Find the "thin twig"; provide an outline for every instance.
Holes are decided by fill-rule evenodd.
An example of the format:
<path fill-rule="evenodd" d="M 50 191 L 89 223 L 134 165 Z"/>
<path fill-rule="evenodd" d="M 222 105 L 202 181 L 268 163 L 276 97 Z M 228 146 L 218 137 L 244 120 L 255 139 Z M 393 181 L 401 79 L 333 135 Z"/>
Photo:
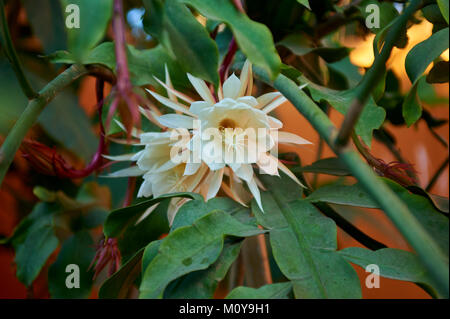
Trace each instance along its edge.
<path fill-rule="evenodd" d="M 433 176 L 426 188 L 425 190 L 428 192 L 431 191 L 431 190 L 437 181 L 448 165 L 449 163 L 449 158 L 448 155 L 445 161 L 444 161 Z"/>

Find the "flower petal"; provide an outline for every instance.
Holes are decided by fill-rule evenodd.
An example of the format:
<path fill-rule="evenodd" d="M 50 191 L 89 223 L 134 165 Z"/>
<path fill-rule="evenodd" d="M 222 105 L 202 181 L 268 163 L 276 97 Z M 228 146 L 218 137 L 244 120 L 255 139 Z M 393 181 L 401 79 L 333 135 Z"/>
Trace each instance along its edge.
<path fill-rule="evenodd" d="M 198 171 L 202 164 L 200 163 L 186 163 L 186 166 L 184 171 L 184 175 L 189 175 L 187 176 L 193 175 Z"/>
<path fill-rule="evenodd" d="M 259 189 L 256 183 L 255 179 L 251 179 L 251 180 L 247 182 L 248 187 L 253 196 L 262 212 L 264 212 L 264 210 L 262 206 L 261 198 Z"/>
<path fill-rule="evenodd" d="M 142 176 L 145 172 L 141 170 L 138 166 L 133 166 L 131 167 L 130 167 L 114 172 L 102 177 L 131 177 Z"/>
<path fill-rule="evenodd" d="M 263 112 L 267 114 L 271 112 L 277 108 L 277 107 L 281 105 L 288 100 L 283 96 L 280 97 L 270 103 L 262 109 Z"/>
<path fill-rule="evenodd" d="M 246 95 L 247 95 L 249 81 L 252 76 L 252 66 L 249 60 L 247 59 L 244 64 L 240 77 L 240 87 L 239 91 L 238 96 L 239 97 Z"/>
<path fill-rule="evenodd" d="M 174 102 L 162 96 L 157 93 L 150 90 L 146 89 L 154 98 L 164 105 L 176 111 L 179 111 L 192 116 L 196 118 L 196 115 L 192 114 L 187 108 L 186 106 L 179 103 Z"/>
<path fill-rule="evenodd" d="M 264 107 L 276 98 L 282 95 L 281 94 L 280 92 L 269 92 L 257 98 L 258 106 L 257 104 L 256 108 L 260 109 Z"/>
<path fill-rule="evenodd" d="M 108 155 L 104 154 L 102 154 L 102 158 L 103 157 L 109 160 L 114 161 L 131 161 L 132 159 L 136 154 L 137 153 L 129 153 L 131 154 L 126 154 L 115 156 Z"/>
<path fill-rule="evenodd" d="M 282 143 L 301 144 L 312 144 L 311 142 L 295 134 L 289 133 L 290 132 L 279 131 L 278 133 L 277 131 L 278 137 L 277 139 L 278 143 Z"/>
<path fill-rule="evenodd" d="M 215 197 L 217 194 L 219 190 L 222 183 L 224 171 L 223 167 L 222 169 L 215 171 L 211 172 L 209 177 L 207 181 L 209 185 L 208 194 L 207 192 L 206 200 L 208 200 Z"/>
<path fill-rule="evenodd" d="M 195 89 L 202 98 L 205 101 L 211 104 L 211 105 L 215 104 L 215 100 L 205 82 L 201 79 L 195 77 L 188 73 L 187 74 L 188 78 L 191 83 Z"/>
<path fill-rule="evenodd" d="M 299 185 L 302 187 L 306 188 L 298 179 L 281 161 L 278 161 L 278 165 L 279 169 L 283 172 L 289 177 L 293 180 Z"/>
<path fill-rule="evenodd" d="M 163 125 L 170 128 L 181 128 L 192 129 L 193 127 L 193 118 L 185 115 L 177 114 L 166 114 L 157 118 L 158 121 Z"/>
<path fill-rule="evenodd" d="M 236 98 L 238 98 L 241 85 L 241 81 L 238 79 L 234 73 L 224 82 L 223 86 L 223 90 L 224 98 L 238 99 Z"/>

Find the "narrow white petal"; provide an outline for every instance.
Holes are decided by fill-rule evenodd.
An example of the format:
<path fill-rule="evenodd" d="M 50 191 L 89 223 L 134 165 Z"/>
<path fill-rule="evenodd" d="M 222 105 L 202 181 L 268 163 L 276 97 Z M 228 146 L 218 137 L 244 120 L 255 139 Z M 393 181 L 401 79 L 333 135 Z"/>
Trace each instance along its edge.
<path fill-rule="evenodd" d="M 274 117 L 270 116 L 268 116 L 270 128 L 275 129 L 281 129 L 283 127 L 283 123 L 279 120 Z"/>
<path fill-rule="evenodd" d="M 249 164 L 242 164 L 234 173 L 240 178 L 246 181 L 246 182 L 250 181 L 253 177 L 254 174 L 252 166 Z"/>
<path fill-rule="evenodd" d="M 140 218 L 136 221 L 135 226 L 137 225 L 147 217 L 157 208 L 160 203 L 158 203 L 151 206 L 142 214 Z"/>
<path fill-rule="evenodd" d="M 198 93 L 203 99 L 205 101 L 211 104 L 211 105 L 215 104 L 215 100 L 205 82 L 201 79 L 195 77 L 188 73 L 187 75 L 189 80 Z"/>
<path fill-rule="evenodd" d="M 133 167 L 125 168 L 102 177 L 131 177 L 140 176 L 144 174 L 144 171 L 143 171 L 136 166 L 131 166 Z"/>
<path fill-rule="evenodd" d="M 158 78 L 154 77 L 157 82 L 167 90 L 169 96 L 171 94 L 183 100 L 188 103 L 191 103 L 195 101 L 186 95 L 170 87 L 160 80 Z"/>
<path fill-rule="evenodd" d="M 186 114 L 196 117 L 196 115 L 195 115 L 190 112 L 189 111 L 186 106 L 179 103 L 174 102 L 162 96 L 157 93 L 147 89 L 148 92 L 157 100 L 161 103 L 170 108 L 176 111 L 179 111 Z"/>
<path fill-rule="evenodd" d="M 167 93 L 169 97 L 169 99 L 175 102 L 178 102 L 176 95 L 171 92 L 172 89 L 173 91 L 173 87 L 171 82 L 170 75 L 168 69 L 167 64 L 165 64 L 165 73 L 166 87 Z"/>
<path fill-rule="evenodd" d="M 193 127 L 193 118 L 185 115 L 177 114 L 166 114 L 157 118 L 158 121 L 163 125 L 170 128 L 181 128 L 192 129 Z"/>
<path fill-rule="evenodd" d="M 311 142 L 299 136 L 288 132 L 280 131 L 278 133 L 277 131 L 278 138 L 278 142 L 281 143 L 301 144 L 312 144 Z"/>
<path fill-rule="evenodd" d="M 202 111 L 207 108 L 211 106 L 211 104 L 207 102 L 203 101 L 197 101 L 192 103 L 189 109 L 189 111 L 195 114 L 199 115 L 201 111 Z"/>
<path fill-rule="evenodd" d="M 239 93 L 241 85 L 241 81 L 238 79 L 234 73 L 224 82 L 223 87 L 223 93 L 225 98 L 237 99 L 239 97 Z"/>
<path fill-rule="evenodd" d="M 208 200 L 215 197 L 217 194 L 219 190 L 222 183 L 224 171 L 223 167 L 222 169 L 210 173 L 212 174 L 208 182 L 209 182 L 209 187 L 207 195 L 206 200 Z"/>
<path fill-rule="evenodd" d="M 102 158 L 103 157 L 109 160 L 114 161 L 131 161 L 132 159 L 136 154 L 137 153 L 132 153 L 130 154 L 126 154 L 115 156 L 108 155 L 102 154 Z"/>
<path fill-rule="evenodd" d="M 152 187 L 152 183 L 147 179 L 144 179 L 139 189 L 137 196 L 138 198 L 143 197 L 149 197 L 153 195 Z"/>
<path fill-rule="evenodd" d="M 258 166 L 264 174 L 279 176 L 278 171 L 278 160 L 277 158 L 273 156 L 269 156 L 265 153 L 261 153 L 257 163 Z"/>
<path fill-rule="evenodd" d="M 281 94 L 280 92 L 269 92 L 258 97 L 257 99 L 258 105 L 257 104 L 256 108 L 260 109 L 264 107 L 271 102 L 276 98 L 282 95 Z"/>
<path fill-rule="evenodd" d="M 142 131 L 137 129 L 133 127 L 131 132 L 131 136 L 138 138 L 139 138 L 142 132 Z M 115 119 L 114 118 L 115 123 L 124 131 L 126 132 L 127 131 L 124 125 L 119 120 Z"/>
<path fill-rule="evenodd" d="M 278 161 L 278 165 L 279 169 L 283 172 L 289 177 L 293 180 L 299 185 L 302 187 L 306 188 L 298 179 L 281 161 Z"/>
<path fill-rule="evenodd" d="M 261 199 L 260 192 L 255 180 L 253 179 L 251 179 L 251 180 L 247 182 L 248 187 L 253 196 L 262 212 L 264 212 L 264 208 L 263 210 Z"/>
<path fill-rule="evenodd" d="M 246 95 L 248 87 L 250 77 L 252 76 L 252 66 L 249 60 L 247 59 L 244 64 L 240 77 L 240 81 L 241 83 L 239 91 L 238 96 L 239 97 Z"/>
<path fill-rule="evenodd" d="M 283 96 L 280 97 L 270 103 L 262 109 L 263 112 L 267 114 L 271 112 L 277 108 L 277 107 L 281 105 L 288 100 Z"/>

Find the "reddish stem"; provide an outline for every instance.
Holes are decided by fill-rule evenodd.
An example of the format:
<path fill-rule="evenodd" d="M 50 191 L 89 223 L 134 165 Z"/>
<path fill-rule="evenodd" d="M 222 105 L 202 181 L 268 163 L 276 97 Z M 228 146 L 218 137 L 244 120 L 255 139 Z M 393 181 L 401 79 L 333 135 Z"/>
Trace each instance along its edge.
<path fill-rule="evenodd" d="M 237 51 L 238 47 L 234 37 L 233 37 L 230 42 L 228 49 L 228 51 L 223 61 L 219 71 L 220 79 L 221 83 L 223 84 L 225 80 L 228 75 L 229 70 L 234 57 Z"/>

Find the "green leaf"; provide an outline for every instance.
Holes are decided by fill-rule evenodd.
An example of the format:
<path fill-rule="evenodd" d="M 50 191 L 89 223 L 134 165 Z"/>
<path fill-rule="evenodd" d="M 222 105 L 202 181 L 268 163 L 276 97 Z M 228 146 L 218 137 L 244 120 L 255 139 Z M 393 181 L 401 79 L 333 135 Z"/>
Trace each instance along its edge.
<path fill-rule="evenodd" d="M 405 188 L 391 180 L 386 178 L 380 178 L 383 182 L 387 184 L 391 190 L 405 202 L 411 212 L 422 225 L 441 247 L 443 252 L 448 252 L 449 246 L 449 222 L 448 218 L 441 214 L 427 198 L 420 195 L 412 194 Z M 378 206 L 365 191 L 359 183 L 352 185 L 340 185 L 336 184 L 320 188 L 310 195 L 307 199 L 314 202 L 319 201 L 328 203 L 362 207 L 379 208 Z"/>
<path fill-rule="evenodd" d="M 447 0 L 437 0 L 438 5 L 445 20 L 446 20 L 447 24 L 449 23 L 449 1 Z"/>
<path fill-rule="evenodd" d="M 290 294 L 292 290 L 292 282 L 286 282 L 284 283 L 278 283 L 266 285 L 259 288 L 242 287 L 238 287 L 232 290 L 225 299 L 288 299 Z"/>
<path fill-rule="evenodd" d="M 309 0 L 297 0 L 297 2 L 301 4 L 310 10 L 311 10 L 310 3 L 309 5 Z"/>
<path fill-rule="evenodd" d="M 67 20 L 70 20 L 69 13 L 65 13 L 66 28 L 68 40 L 68 46 L 69 50 L 74 56 L 76 61 L 82 63 L 86 57 L 88 52 L 103 38 L 113 11 L 113 0 L 99 0 L 95 1 L 89 0 L 60 0 L 63 11 L 65 12 L 68 5 L 72 4 L 78 6 L 79 10 L 79 17 L 80 23 L 79 28 L 67 28 Z"/>
<path fill-rule="evenodd" d="M 50 255 L 54 252 L 58 245 L 58 240 L 54 233 L 53 224 L 53 215 L 60 210 L 59 205 L 43 203 L 39 203 L 34 208 L 31 214 L 22 221 L 16 229 L 10 241 L 14 247 L 16 253 L 15 262 L 17 266 L 17 271 L 16 275 L 21 282 L 27 286 L 30 286 L 41 270 Z"/>
<path fill-rule="evenodd" d="M 275 48 L 272 35 L 269 29 L 264 25 L 251 20 L 243 13 L 239 12 L 230 0 L 177 0 L 192 6 L 203 15 L 210 19 L 224 22 L 230 27 L 235 37 L 239 47 L 242 51 L 253 64 L 262 68 L 269 76 L 273 81 L 280 72 L 281 61 Z"/>
<path fill-rule="evenodd" d="M 449 27 L 439 31 L 430 36 L 428 39 L 418 44 L 410 50 L 406 58 L 405 63 L 405 67 L 409 78 L 414 85 L 417 82 L 429 65 L 447 49 L 449 48 Z"/>
<path fill-rule="evenodd" d="M 422 108 L 418 94 L 418 89 L 420 81 L 417 81 L 406 96 L 403 102 L 402 109 L 402 114 L 408 127 L 409 127 L 420 119 L 422 115 Z"/>
<path fill-rule="evenodd" d="M 188 198 L 195 199 L 199 199 L 200 195 L 192 193 L 173 193 L 160 196 L 160 197 L 144 201 L 135 205 L 115 210 L 110 213 L 104 225 L 104 232 L 105 236 L 110 237 L 117 237 L 121 235 L 125 230 L 128 226 L 134 225 L 141 215 L 150 207 L 163 201 L 163 200 L 178 197 Z"/>
<path fill-rule="evenodd" d="M 21 0 L 26 12 L 27 19 L 30 23 L 34 33 L 41 41 L 45 53 L 48 54 L 57 50 L 61 50 L 66 49 L 66 41 L 67 43 L 66 35 L 64 31 L 65 29 L 63 13 L 61 9 L 60 2 L 56 0 L 43 0 L 39 1 L 31 0 Z"/>
<path fill-rule="evenodd" d="M 218 67 L 219 67 L 217 46 L 210 36 L 206 29 L 198 22 L 187 8 L 176 0 L 166 0 L 163 5 L 160 0 L 147 0 L 143 2 L 147 10 L 144 19 L 144 28 L 161 42 L 184 68 L 188 72 L 207 81 L 213 83 L 216 87 L 219 83 Z"/>
<path fill-rule="evenodd" d="M 350 52 L 349 48 L 343 47 L 315 47 L 314 43 L 307 37 L 304 34 L 294 33 L 289 35 L 284 38 L 276 44 L 283 46 L 287 48 L 296 55 L 301 56 L 311 53 L 316 54 L 324 59 L 327 63 L 333 63 L 341 60 L 348 56 Z"/>
<path fill-rule="evenodd" d="M 395 18 L 399 16 L 398 12 L 392 3 L 384 3 L 386 2 L 381 3 L 375 0 L 365 0 L 358 6 L 362 15 L 365 20 L 367 19 L 369 15 L 373 16 L 374 12 L 370 10 L 367 10 L 367 6 L 372 5 L 376 5 L 379 9 L 379 28 L 374 27 L 368 29 L 374 33 L 378 33 L 388 26 Z"/>
<path fill-rule="evenodd" d="M 173 85 L 178 88 L 183 88 L 190 87 L 187 77 L 180 64 L 172 58 L 163 46 L 159 45 L 151 49 L 139 50 L 129 44 L 127 52 L 128 64 L 132 83 L 137 86 L 150 85 L 160 88 L 160 84 L 154 79 L 154 76 L 162 80 L 165 80 L 165 64 L 168 67 Z M 114 43 L 110 42 L 105 42 L 91 50 L 84 60 L 84 64 L 100 64 L 108 68 L 115 73 L 116 71 L 116 64 L 114 47 Z M 60 51 L 53 54 L 48 57 L 53 63 L 66 63 L 71 64 L 76 62 L 70 54 L 64 51 Z"/>
<path fill-rule="evenodd" d="M 319 160 L 315 162 L 310 165 L 304 166 L 299 168 L 298 171 L 312 173 L 317 173 L 338 176 L 350 176 L 351 174 L 347 167 L 343 164 L 339 158 L 334 157 L 330 158 L 327 158 Z M 292 171 L 296 172 L 296 168 L 293 168 Z"/>
<path fill-rule="evenodd" d="M 167 285 L 174 280 L 190 272 L 205 269 L 217 260 L 222 250 L 225 235 L 240 237 L 253 236 L 264 232 L 257 227 L 246 225 L 240 222 L 235 218 L 225 212 L 216 210 L 201 218 L 195 221 L 193 225 L 181 227 L 170 233 L 162 242 L 159 248 L 158 253 L 151 261 L 145 270 L 140 289 L 140 298 L 157 298 L 162 296 Z"/>
<path fill-rule="evenodd" d="M 295 298 L 361 298 L 361 292 L 359 280 L 353 268 L 336 252 L 337 246 L 337 231 L 335 223 L 331 219 L 324 216 L 308 201 L 301 199 L 302 193 L 300 187 L 286 177 L 282 178 L 275 177 L 261 176 L 261 180 L 269 191 L 262 193 L 262 200 L 265 213 L 261 212 L 257 205 L 253 201 L 252 209 L 259 223 L 265 228 L 270 230 L 270 241 L 274 257 L 281 271 L 293 284 Z"/>
<path fill-rule="evenodd" d="M 303 78 L 304 82 L 308 83 L 307 89 L 311 92 L 312 98 L 317 102 L 326 101 L 333 107 L 342 114 L 346 114 L 353 100 L 357 97 L 358 87 L 343 91 L 335 91 L 315 84 Z M 376 105 L 376 104 L 371 96 L 355 126 L 356 134 L 360 136 L 367 145 L 371 145 L 373 130 L 380 128 L 384 121 L 386 114 L 384 109 Z"/>
<path fill-rule="evenodd" d="M 169 224 L 167 216 L 167 210 L 171 199 L 166 199 L 160 203 L 156 209 L 148 216 L 137 224 L 133 223 L 128 225 L 123 231 L 123 233 L 119 238 L 119 248 L 122 256 L 122 260 L 126 261 L 136 253 L 137 251 L 146 246 L 151 242 L 160 238 L 163 234 L 167 234 L 169 231 Z"/>
<path fill-rule="evenodd" d="M 145 248 L 142 248 L 132 257 L 116 272 L 104 282 L 99 291 L 99 297 L 103 299 L 126 299 L 129 290 L 139 276 L 140 274 L 142 264 L 141 262 L 144 251 Z"/>
<path fill-rule="evenodd" d="M 190 201 L 184 204 L 177 213 L 172 224 L 171 232 L 183 226 L 190 226 L 197 220 L 215 210 L 225 211 L 242 222 L 248 224 L 256 225 L 254 222 L 254 218 L 248 218 L 247 209 L 230 198 L 222 197 L 217 197 L 206 202 L 202 199 Z M 240 214 L 245 217 L 241 219 Z M 246 216 L 248 220 L 244 220 Z"/>
<path fill-rule="evenodd" d="M 378 208 L 378 206 L 371 198 L 361 187 L 359 184 L 349 185 L 344 185 L 338 182 L 339 183 L 335 183 L 321 187 L 308 196 L 307 200 L 313 203 L 320 202 L 324 202 L 336 204 L 370 208 Z"/>
<path fill-rule="evenodd" d="M 344 258 L 350 262 L 365 268 L 369 265 L 374 264 L 379 267 L 381 276 L 392 279 L 412 282 L 426 285 L 431 288 L 433 285 L 432 280 L 416 254 L 406 251 L 398 249 L 386 248 L 375 251 L 357 247 L 351 247 L 338 251 Z"/>
<path fill-rule="evenodd" d="M 177 280 L 173 281 L 167 288 L 164 294 L 164 298 L 183 299 L 209 299 L 213 298 L 215 292 L 218 284 L 226 275 L 231 265 L 235 261 L 239 254 L 242 242 L 225 243 L 221 254 L 217 260 L 209 267 L 207 269 L 193 272 L 186 275 Z"/>
<path fill-rule="evenodd" d="M 82 231 L 76 233 L 70 237 L 63 243 L 56 262 L 50 266 L 48 276 L 49 290 L 52 298 L 65 298 L 63 299 L 73 298 L 77 299 L 89 297 L 93 281 L 92 279 L 93 273 L 92 271 L 88 271 L 89 266 L 95 254 L 93 241 L 90 235 L 87 231 Z M 71 264 L 76 264 L 79 268 L 79 288 L 68 288 L 66 285 L 66 278 L 71 274 L 66 271 L 66 267 Z"/>

